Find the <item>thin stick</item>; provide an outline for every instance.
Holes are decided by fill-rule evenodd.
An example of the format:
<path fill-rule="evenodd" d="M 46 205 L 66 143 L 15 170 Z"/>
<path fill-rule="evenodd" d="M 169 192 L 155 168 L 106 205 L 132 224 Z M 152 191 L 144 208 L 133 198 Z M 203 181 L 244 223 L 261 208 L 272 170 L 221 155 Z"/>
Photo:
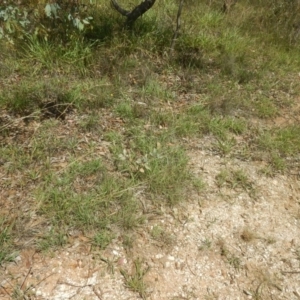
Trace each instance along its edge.
<path fill-rule="evenodd" d="M 0 285 L 1 287 L 5 292 L 9 297 L 10 295 L 6 290 L 3 285 Z"/>
<path fill-rule="evenodd" d="M 176 27 L 172 40 L 170 48 L 170 51 L 173 52 L 174 50 L 175 43 L 177 39 L 179 31 L 181 26 L 181 22 L 180 18 L 184 2 L 184 0 L 180 0 L 180 1 L 177 14 L 176 23 Z"/>
<path fill-rule="evenodd" d="M 300 271 L 281 271 L 282 274 L 300 274 Z"/>
<path fill-rule="evenodd" d="M 28 276 L 30 273 L 32 269 L 32 267 L 30 267 L 26 275 L 20 288 L 22 291 L 23 289 L 23 287 L 26 281 Z"/>

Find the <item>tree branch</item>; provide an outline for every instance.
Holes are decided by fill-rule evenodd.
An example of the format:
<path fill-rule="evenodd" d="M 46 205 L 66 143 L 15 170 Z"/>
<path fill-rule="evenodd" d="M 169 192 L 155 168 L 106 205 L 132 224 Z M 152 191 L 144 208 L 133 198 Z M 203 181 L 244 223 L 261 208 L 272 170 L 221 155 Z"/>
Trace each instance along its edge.
<path fill-rule="evenodd" d="M 127 18 L 126 25 L 133 25 L 134 22 L 141 16 L 146 12 L 153 6 L 156 1 L 157 0 L 145 0 L 137 6 L 131 11 L 128 11 L 120 7 L 116 0 L 111 0 L 111 3 L 114 8 L 121 14 Z"/>
<path fill-rule="evenodd" d="M 126 16 L 127 17 L 130 12 L 131 11 L 128 11 L 120 7 L 118 3 L 115 0 L 111 0 L 111 4 L 116 11 L 117 11 L 124 16 Z"/>

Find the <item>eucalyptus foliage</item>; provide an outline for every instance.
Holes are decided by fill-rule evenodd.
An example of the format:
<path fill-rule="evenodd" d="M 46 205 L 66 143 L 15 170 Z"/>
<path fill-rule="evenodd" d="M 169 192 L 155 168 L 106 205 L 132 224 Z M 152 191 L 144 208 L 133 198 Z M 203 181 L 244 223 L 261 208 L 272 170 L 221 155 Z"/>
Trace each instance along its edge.
<path fill-rule="evenodd" d="M 87 12 L 82 5 L 68 1 L 62 1 L 40 4 L 36 4 L 29 1 L 24 5 L 16 3 L 10 0 L 4 0 L 2 4 L 0 4 L 0 39 L 5 39 L 12 43 L 13 43 L 15 39 L 23 39 L 30 35 L 34 35 L 46 40 L 53 38 L 62 37 L 67 38 L 77 33 L 83 32 L 87 27 L 91 26 L 92 17 Z"/>

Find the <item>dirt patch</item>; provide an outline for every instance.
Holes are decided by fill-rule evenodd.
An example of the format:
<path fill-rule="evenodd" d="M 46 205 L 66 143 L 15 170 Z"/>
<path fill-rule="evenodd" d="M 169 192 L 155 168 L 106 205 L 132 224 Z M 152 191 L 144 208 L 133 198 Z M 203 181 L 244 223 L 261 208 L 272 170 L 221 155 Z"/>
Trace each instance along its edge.
<path fill-rule="evenodd" d="M 134 244 L 130 250 L 124 248 L 123 238 L 119 236 L 105 251 L 97 253 L 91 250 L 89 242 L 83 238 L 74 240 L 71 246 L 47 256 L 28 250 L 22 252 L 15 262 L 5 267 L 0 278 L 2 299 L 9 299 L 12 294 L 20 289 L 27 295 L 31 294 L 32 299 L 140 299 L 139 295 L 126 288 L 124 279 L 120 272 L 121 268 L 132 275 L 134 262 L 138 257 L 142 262 L 144 268 L 150 267 L 144 279 L 147 285 L 147 299 L 300 299 L 300 183 L 297 179 L 283 175 L 268 177 L 261 174 L 259 163 L 234 160 L 217 156 L 203 146 L 203 141 L 194 141 L 189 155 L 192 172 L 206 183 L 205 191 L 198 194 L 188 194 L 182 204 L 171 209 L 160 208 L 161 216 L 156 216 L 143 227 L 135 232 Z M 231 171 L 242 170 L 251 184 L 251 192 L 246 188 L 217 184 L 217 177 L 223 169 Z"/>

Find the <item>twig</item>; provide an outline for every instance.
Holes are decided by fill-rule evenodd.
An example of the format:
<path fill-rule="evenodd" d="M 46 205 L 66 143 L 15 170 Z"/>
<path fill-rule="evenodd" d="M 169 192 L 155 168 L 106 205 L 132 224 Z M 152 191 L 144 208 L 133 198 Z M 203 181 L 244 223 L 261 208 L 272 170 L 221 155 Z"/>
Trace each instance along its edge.
<path fill-rule="evenodd" d="M 30 267 L 26 275 L 20 288 L 22 291 L 23 289 L 23 287 L 26 281 L 28 276 L 30 273 L 32 269 L 32 267 Z"/>
<path fill-rule="evenodd" d="M 281 271 L 282 274 L 300 274 L 300 271 Z"/>
<path fill-rule="evenodd" d="M 198 275 L 194 272 L 193 271 L 190 266 L 189 267 L 187 256 L 186 259 L 186 264 L 191 273 L 195 276 L 196 276 Z"/>
<path fill-rule="evenodd" d="M 16 123 L 23 120 L 30 118 L 38 118 L 38 116 L 36 112 L 34 112 L 28 115 L 23 117 L 17 118 L 11 121 L 9 121 L 0 127 L 0 132 L 5 129 L 8 128 L 15 123 Z"/>
<path fill-rule="evenodd" d="M 7 291 L 2 284 L 0 285 L 1 287 L 5 292 L 8 296 L 11 296 Z"/>
<path fill-rule="evenodd" d="M 36 284 L 34 285 L 37 286 L 44 281 L 56 273 L 52 273 L 42 279 Z"/>
<path fill-rule="evenodd" d="M 36 284 L 34 285 L 36 288 L 39 284 L 47 279 L 51 276 L 55 274 L 56 273 L 51 273 L 51 274 L 42 279 Z M 21 290 L 22 290 L 23 285 L 31 269 L 31 267 L 24 281 L 23 282 L 22 287 L 21 285 Z M 33 287 L 33 286 L 29 286 L 24 292 L 25 293 Z"/>
<path fill-rule="evenodd" d="M 83 288 L 92 286 L 92 284 L 79 285 L 71 283 L 64 281 L 60 280 L 56 283 L 61 284 L 67 285 L 79 288 Z"/>
<path fill-rule="evenodd" d="M 93 289 L 92 289 L 96 296 L 101 300 L 103 299 L 102 295 L 103 297 L 103 292 L 99 286 L 99 288 L 100 292 L 97 291 L 95 286 L 94 285 Z"/>
<path fill-rule="evenodd" d="M 180 0 L 180 1 L 177 14 L 176 23 L 176 27 L 172 40 L 170 48 L 170 52 L 173 52 L 174 50 L 175 43 L 177 39 L 179 31 L 181 26 L 181 22 L 180 18 L 184 2 L 184 0 Z"/>

